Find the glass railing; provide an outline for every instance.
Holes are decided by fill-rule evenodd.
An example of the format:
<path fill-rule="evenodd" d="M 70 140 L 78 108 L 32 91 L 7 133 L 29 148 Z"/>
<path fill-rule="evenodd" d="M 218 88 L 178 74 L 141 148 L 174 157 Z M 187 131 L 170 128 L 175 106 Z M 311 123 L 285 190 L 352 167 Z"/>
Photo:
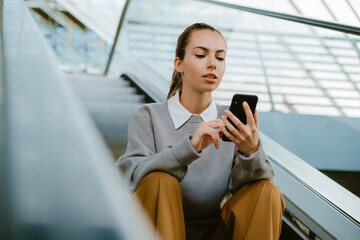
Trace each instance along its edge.
<path fill-rule="evenodd" d="M 113 159 L 98 131 L 69 82 L 58 69 L 55 58 L 28 11 L 21 0 L 4 0 L 3 22 L 1 18 L 0 53 L 0 239 L 138 239 L 148 239 L 153 233 L 136 204 L 131 198 L 126 181 L 115 171 Z M 140 225 L 142 231 L 137 231 Z"/>
<path fill-rule="evenodd" d="M 357 184 L 360 174 L 360 164 L 357 153 L 360 146 L 360 59 L 359 55 L 360 37 L 356 35 L 252 13 L 227 6 L 218 6 L 205 1 L 172 1 L 158 0 L 154 1 L 132 0 L 125 17 L 108 72 L 109 76 L 119 76 L 134 62 L 143 64 L 162 77 L 156 81 L 167 81 L 169 86 L 171 78 L 177 37 L 185 28 L 195 22 L 205 22 L 218 28 L 226 38 L 228 46 L 227 57 L 227 70 L 220 86 L 213 94 L 218 103 L 229 104 L 233 94 L 239 92 L 259 95 L 259 124 L 269 150 L 269 154 L 278 167 L 279 175 L 290 177 L 306 189 L 307 194 L 312 194 L 323 201 L 319 206 L 329 206 L 358 227 L 360 218 L 358 210 L 354 210 L 354 206 L 359 206 L 359 198 L 349 192 L 315 169 L 316 168 L 329 175 L 333 173 L 340 175 L 340 179 L 333 177 L 337 181 L 350 180 L 348 184 L 341 184 L 354 193 L 360 195 Z M 291 198 L 286 199 L 290 206 L 299 200 L 309 206 L 302 206 L 305 215 L 314 210 L 306 196 L 296 196 L 296 185 L 288 184 L 286 178 L 279 177 Z M 327 211 L 322 208 L 323 222 Z M 351 202 L 353 206 L 349 206 L 345 201 Z"/>

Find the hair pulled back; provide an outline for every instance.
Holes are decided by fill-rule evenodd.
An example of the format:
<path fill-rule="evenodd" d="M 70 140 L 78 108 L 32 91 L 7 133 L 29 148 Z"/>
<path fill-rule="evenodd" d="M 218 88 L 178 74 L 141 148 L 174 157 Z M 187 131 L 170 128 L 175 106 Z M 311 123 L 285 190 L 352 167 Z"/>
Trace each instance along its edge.
<path fill-rule="evenodd" d="M 177 41 L 177 45 L 175 53 L 175 57 L 178 57 L 181 61 L 184 59 L 185 55 L 185 49 L 189 41 L 191 33 L 196 30 L 207 30 L 214 31 L 218 33 L 223 37 L 220 31 L 213 27 L 207 24 L 203 23 L 195 23 L 186 28 L 179 36 Z M 183 81 L 182 80 L 182 75 L 174 69 L 172 76 L 172 79 L 170 85 L 170 89 L 167 98 L 168 99 L 175 95 L 178 90 L 181 93 Z"/>

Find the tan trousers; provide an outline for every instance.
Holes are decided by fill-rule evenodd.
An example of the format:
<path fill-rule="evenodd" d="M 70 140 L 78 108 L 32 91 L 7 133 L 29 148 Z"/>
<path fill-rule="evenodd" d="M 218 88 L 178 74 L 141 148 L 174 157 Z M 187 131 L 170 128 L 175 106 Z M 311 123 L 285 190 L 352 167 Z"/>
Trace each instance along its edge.
<path fill-rule="evenodd" d="M 222 209 L 219 224 L 211 235 L 204 238 L 204 240 L 240 239 L 257 240 L 279 239 L 281 231 L 282 215 L 285 209 L 285 205 L 282 194 L 277 186 L 266 180 L 262 180 L 245 185 L 236 192 L 224 205 Z M 153 172 L 146 176 L 140 183 L 134 195 L 141 203 L 155 227 L 157 232 L 153 239 L 173 240 L 198 239 L 186 235 L 182 201 L 182 194 L 180 185 L 177 179 L 169 174 L 162 172 Z"/>

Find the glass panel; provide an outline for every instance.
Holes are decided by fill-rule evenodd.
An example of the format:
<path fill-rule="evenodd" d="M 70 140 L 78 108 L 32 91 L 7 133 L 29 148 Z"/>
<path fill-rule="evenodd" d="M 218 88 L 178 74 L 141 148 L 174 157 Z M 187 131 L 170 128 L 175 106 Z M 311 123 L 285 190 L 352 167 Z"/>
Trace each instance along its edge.
<path fill-rule="evenodd" d="M 173 62 L 177 36 L 189 25 L 195 22 L 206 22 L 220 29 L 227 40 L 228 47 L 227 62 L 227 70 L 220 86 L 213 95 L 218 103 L 229 104 L 233 94 L 237 92 L 257 94 L 260 100 L 258 107 L 260 130 L 301 158 L 342 184 L 360 197 L 358 186 L 348 176 L 355 176 L 356 181 L 360 181 L 360 163 L 357 159 L 360 146 L 360 103 L 360 81 L 359 54 L 360 38 L 356 36 L 245 12 L 195 1 L 171 1 L 159 0 L 155 1 L 135 0 L 130 4 L 109 72 L 110 76 L 119 76 L 127 63 L 134 60 L 142 61 L 170 82 L 173 69 Z"/>
<path fill-rule="evenodd" d="M 111 48 L 116 29 L 116 24 L 106 24 L 112 16 L 114 22 L 118 22 L 122 4 L 108 3 L 102 3 L 91 1 L 67 1 L 67 0 L 51 2 L 44 0 L 26 0 L 28 7 L 40 30 L 45 37 L 57 56 L 58 64 L 61 69 L 66 72 L 84 73 L 91 74 L 103 74 Z M 105 17 L 103 11 L 108 5 L 106 4 L 111 4 L 113 11 L 109 11 Z M 93 12 L 95 8 L 98 14 L 95 19 Z"/>

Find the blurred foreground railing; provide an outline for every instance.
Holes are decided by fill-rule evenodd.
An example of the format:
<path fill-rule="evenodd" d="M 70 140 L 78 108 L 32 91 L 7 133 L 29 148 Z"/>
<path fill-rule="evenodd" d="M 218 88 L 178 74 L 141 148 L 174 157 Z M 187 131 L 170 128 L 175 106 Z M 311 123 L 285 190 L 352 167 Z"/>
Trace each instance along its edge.
<path fill-rule="evenodd" d="M 71 86 L 56 67 L 55 58 L 35 24 L 23 2 L 19 0 L 6 0 L 3 7 L 2 32 L 0 50 L 0 156 L 0 232 L 0 239 L 146 239 L 151 235 L 151 231 L 135 203 L 128 201 L 130 196 L 126 183 L 116 172 L 113 159 L 100 135 Z M 141 225 L 141 231 L 137 230 Z"/>

